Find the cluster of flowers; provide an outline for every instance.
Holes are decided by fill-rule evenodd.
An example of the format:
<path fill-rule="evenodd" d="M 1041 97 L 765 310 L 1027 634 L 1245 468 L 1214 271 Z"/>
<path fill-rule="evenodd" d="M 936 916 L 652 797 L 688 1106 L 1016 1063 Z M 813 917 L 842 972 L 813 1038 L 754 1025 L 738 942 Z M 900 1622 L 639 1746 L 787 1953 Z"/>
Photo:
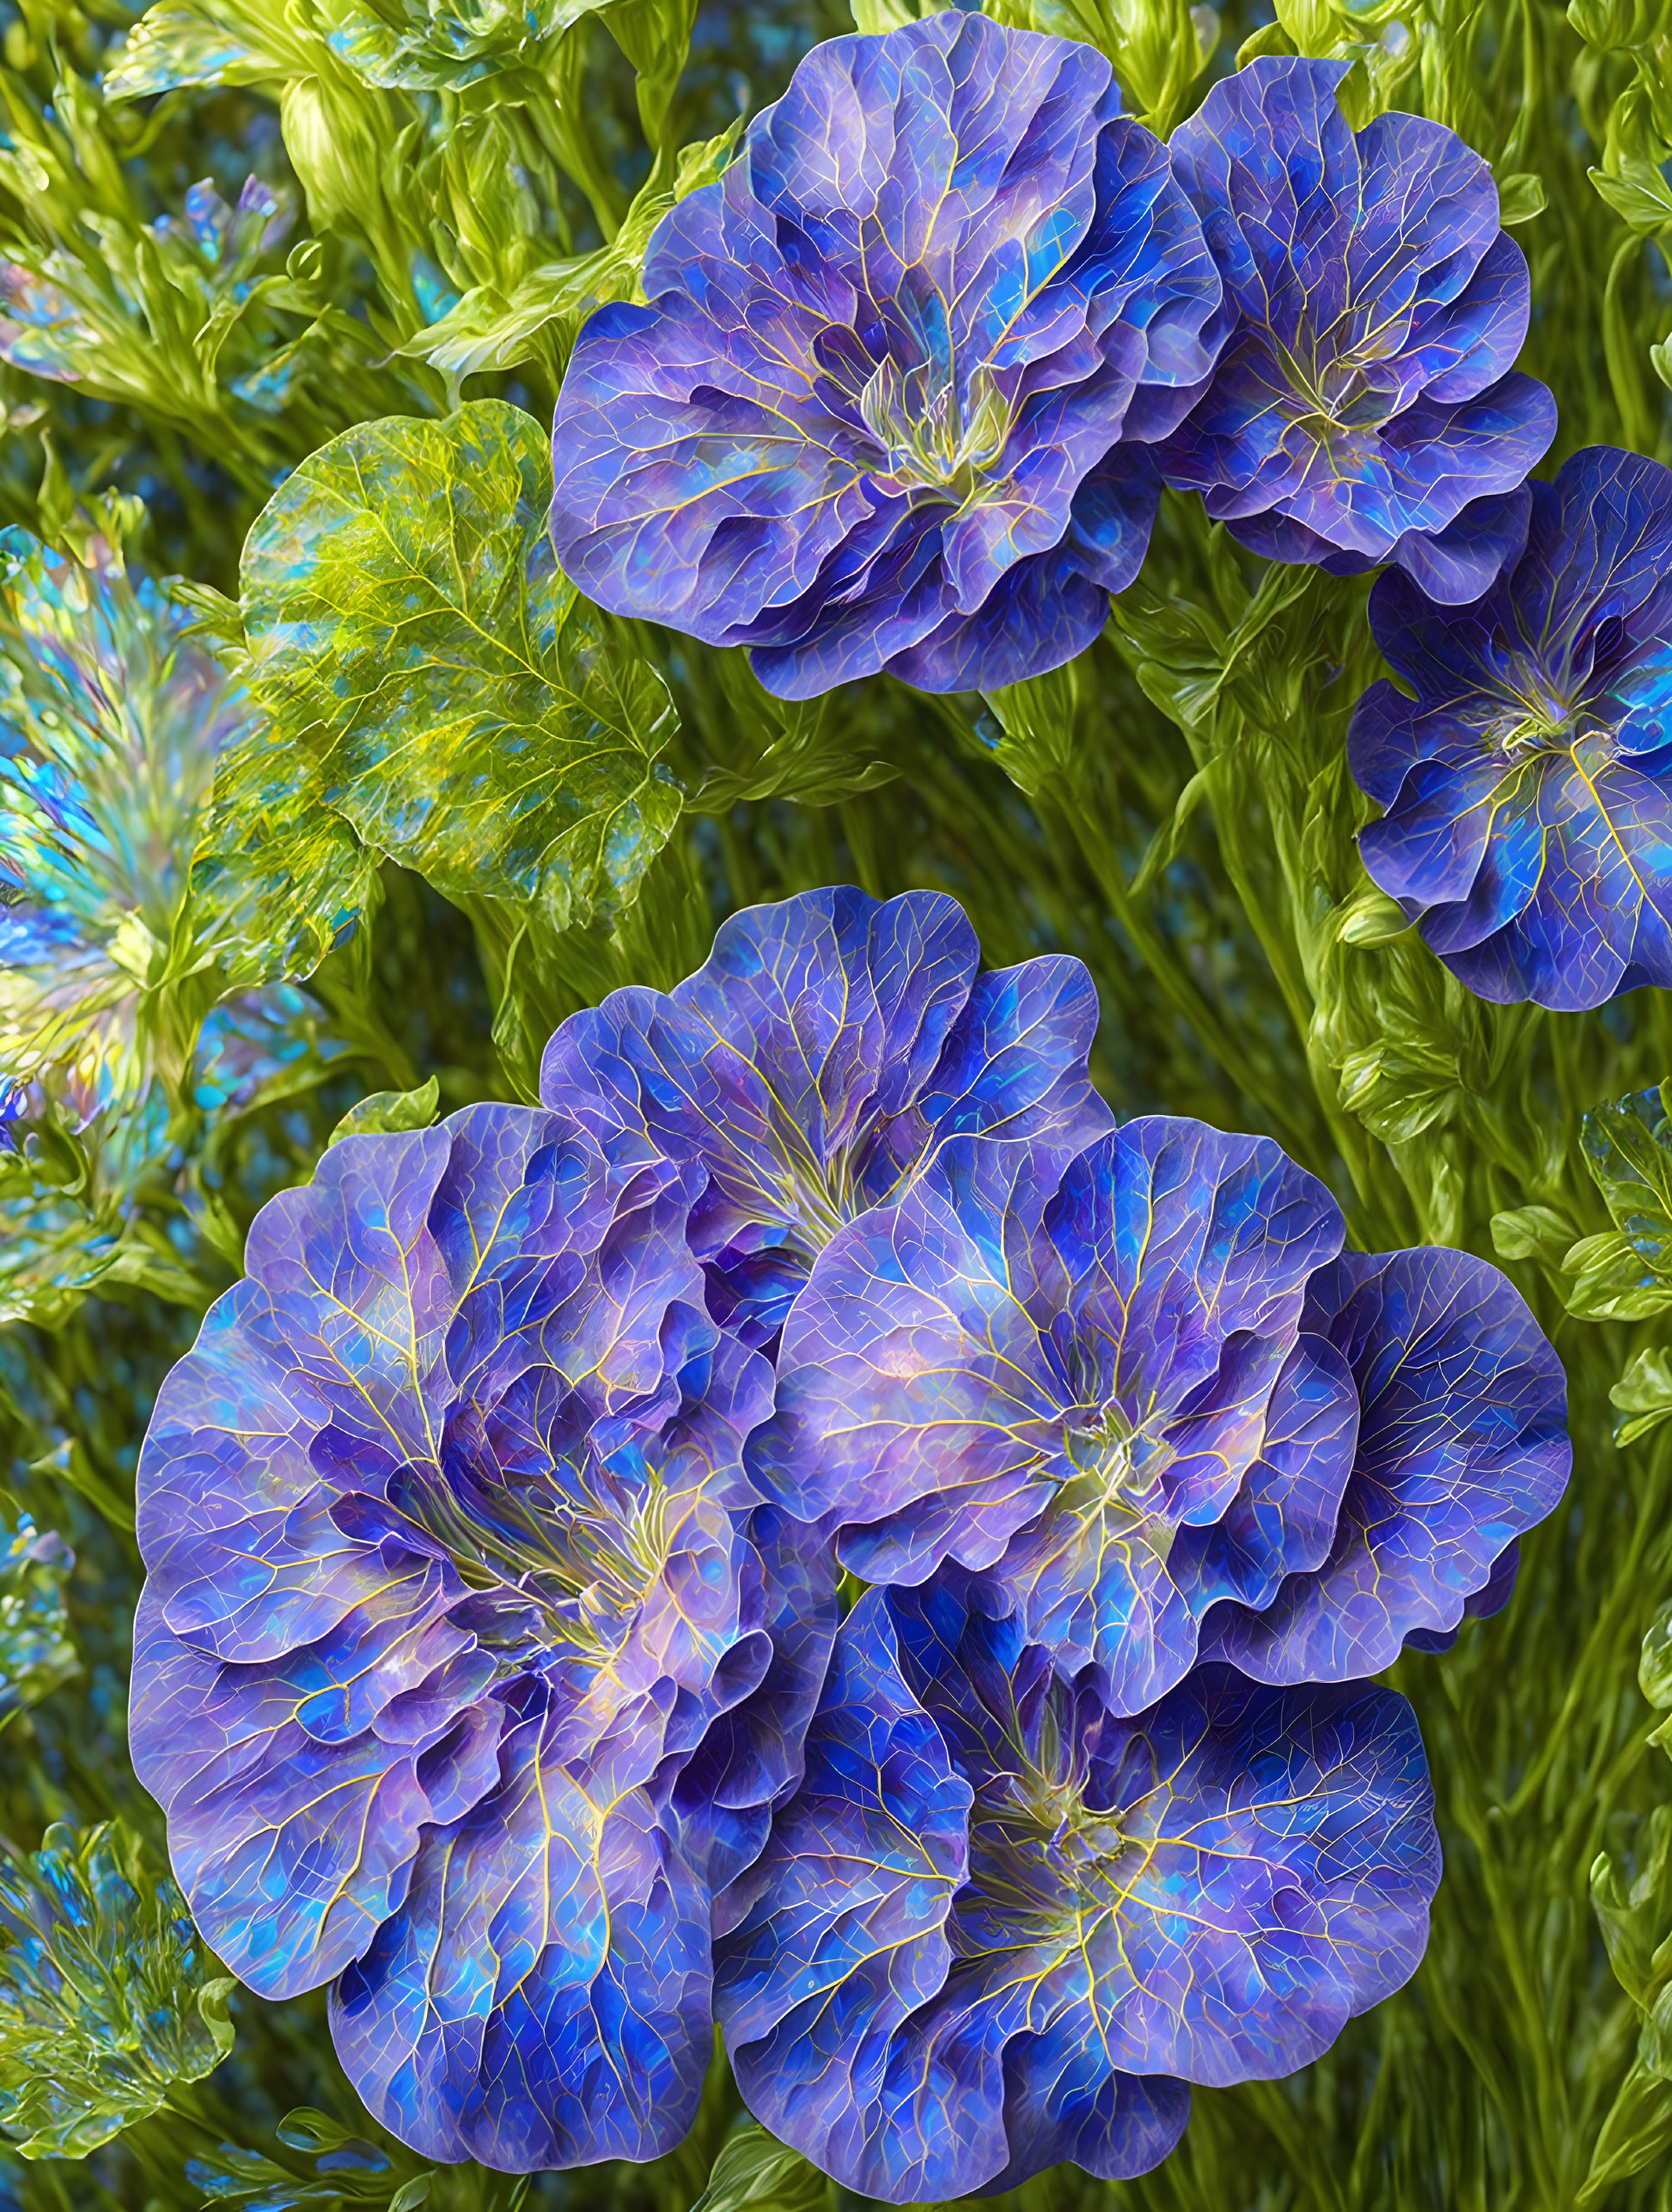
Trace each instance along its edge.
<path fill-rule="evenodd" d="M 1346 64 L 1265 58 L 1216 86 L 1168 146 L 1123 114 L 1108 61 L 1092 47 L 949 9 L 882 37 L 839 38 L 813 51 L 723 178 L 676 205 L 652 238 L 643 278 L 650 305 L 607 307 L 582 333 L 556 414 L 554 537 L 566 570 L 599 602 L 723 645 L 748 644 L 764 684 L 795 698 L 883 667 L 931 690 L 993 686 L 1051 669 L 1090 643 L 1144 556 L 1162 482 L 1196 491 L 1252 551 L 1350 571 L 1392 560 L 1438 598 L 1473 599 L 1501 565 L 1520 487 L 1556 430 L 1549 392 L 1510 367 L 1529 326 L 1527 261 L 1501 229 L 1490 168 L 1449 130 L 1410 115 L 1387 113 L 1355 135 L 1337 105 Z"/>
<path fill-rule="evenodd" d="M 1190 491 L 1252 551 L 1347 574 L 1388 564 L 1374 598 L 1376 634 L 1419 702 L 1381 685 L 1362 708 L 1352 751 L 1359 782 L 1390 813 L 1364 840 L 1367 864 L 1468 987 L 1487 998 L 1588 1008 L 1645 981 L 1672 985 L 1672 814 L 1663 723 L 1672 686 L 1672 471 L 1608 448 L 1577 455 L 1552 486 L 1526 484 L 1557 428 L 1551 394 L 1511 366 L 1529 329 L 1529 279 L 1486 162 L 1446 127 L 1398 113 L 1352 131 L 1337 103 L 1346 63 L 1266 57 L 1216 85 L 1167 147 L 1125 115 L 1107 61 L 1089 46 L 1001 27 L 954 8 L 882 37 L 837 39 L 810 53 L 723 178 L 677 205 L 650 241 L 642 305 L 607 307 L 583 332 L 558 407 L 553 537 L 568 572 L 601 605 L 751 653 L 767 687 L 798 698 L 883 668 L 928 690 L 992 688 L 1051 669 L 1089 646 L 1144 558 L 1162 484 Z"/>
<path fill-rule="evenodd" d="M 954 900 L 832 890 L 734 917 L 704 968 L 669 993 L 631 988 L 565 1022 L 546 1050 L 540 1106 L 478 1106 L 421 1132 L 348 1136 L 255 1223 L 247 1266 L 161 1392 L 142 1455 L 132 1745 L 202 1932 L 234 1971 L 272 1998 L 328 1983 L 336 2047 L 372 2111 L 427 2155 L 521 2170 L 664 2152 L 690 2125 L 718 2017 L 744 2096 L 764 2124 L 853 2190 L 898 2203 L 1008 2185 L 1062 2159 L 1117 2177 L 1163 2158 L 1187 2120 L 1188 2086 L 1289 2073 L 1413 1971 L 1440 1869 L 1430 1785 L 1412 1709 L 1366 1677 L 1508 1598 L 1519 1533 L 1553 1508 L 1570 1467 L 1561 1368 L 1519 1297 L 1490 1265 L 1451 1251 L 1347 1253 L 1338 1206 L 1272 1143 L 1162 1117 L 1115 1125 L 1088 1079 L 1096 1003 L 1085 970 L 1059 956 L 988 974 Z"/>

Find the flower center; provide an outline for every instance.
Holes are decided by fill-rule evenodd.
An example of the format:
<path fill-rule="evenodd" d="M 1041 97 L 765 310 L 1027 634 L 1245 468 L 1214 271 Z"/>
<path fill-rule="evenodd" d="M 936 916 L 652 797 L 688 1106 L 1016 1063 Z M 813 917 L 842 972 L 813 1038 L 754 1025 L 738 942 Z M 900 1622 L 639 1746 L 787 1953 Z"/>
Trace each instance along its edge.
<path fill-rule="evenodd" d="M 615 1649 L 667 1565 L 673 1545 L 666 1484 L 656 1472 L 641 1480 L 625 1479 L 595 1458 L 584 1468 L 554 1468 L 550 1480 L 456 1480 L 430 1472 L 412 1488 L 409 1503 L 429 1532 L 445 1545 L 462 1580 L 473 1589 L 515 1597 L 539 1607 L 556 1642 L 603 1653 Z"/>
<path fill-rule="evenodd" d="M 1076 1474 L 1068 1478 L 1074 1488 L 1094 1487 L 1104 1498 L 1113 1498 L 1134 1485 L 1142 1438 L 1119 1404 L 1111 1401 L 1083 1425 L 1071 1423 L 1065 1432 L 1065 1448 Z"/>
<path fill-rule="evenodd" d="M 979 1794 L 971 1821 L 970 1882 L 986 1911 L 998 1914 L 1014 1934 L 1034 1941 L 1067 1937 L 1088 1920 L 1119 1911 L 1149 1856 L 1144 1846 L 1125 1832 L 1117 1811 L 1089 1807 L 1075 1782 L 1029 1767 L 1021 1773 L 998 1776 Z"/>
<path fill-rule="evenodd" d="M 1296 419 L 1301 430 L 1326 445 L 1342 434 L 1378 428 L 1388 418 L 1394 402 L 1370 385 L 1364 369 L 1376 355 L 1348 352 L 1327 362 L 1314 359 L 1309 364 L 1296 353 L 1280 346 L 1277 349 L 1281 369 L 1298 404 Z"/>
<path fill-rule="evenodd" d="M 796 1131 L 785 1132 L 787 1170 L 782 1194 L 785 1214 L 796 1226 L 795 1246 L 810 1265 L 837 1233 L 873 1206 L 897 1202 L 915 1182 L 929 1150 L 925 1131 L 908 1113 L 864 1119 L 825 1162 Z"/>
<path fill-rule="evenodd" d="M 1487 750 L 1512 765 L 1544 753 L 1566 753 L 1585 740 L 1612 741 L 1614 732 L 1585 699 L 1567 700 L 1532 673 L 1524 680 L 1509 685 L 1504 706 L 1486 731 Z"/>
<path fill-rule="evenodd" d="M 1010 408 L 991 369 L 984 363 L 973 372 L 967 399 L 961 401 L 949 367 L 935 362 L 901 371 L 892 358 L 885 356 L 872 373 L 859 397 L 859 411 L 882 455 L 881 472 L 897 478 L 919 496 L 961 508 L 987 489 L 1001 461 L 1010 427 Z"/>
<path fill-rule="evenodd" d="M 851 1148 L 844 1146 L 824 1168 L 809 1158 L 797 1161 L 792 1178 L 794 1189 L 793 1211 L 809 1248 L 805 1255 L 810 1262 L 862 1209 L 853 1187 L 853 1162 Z"/>

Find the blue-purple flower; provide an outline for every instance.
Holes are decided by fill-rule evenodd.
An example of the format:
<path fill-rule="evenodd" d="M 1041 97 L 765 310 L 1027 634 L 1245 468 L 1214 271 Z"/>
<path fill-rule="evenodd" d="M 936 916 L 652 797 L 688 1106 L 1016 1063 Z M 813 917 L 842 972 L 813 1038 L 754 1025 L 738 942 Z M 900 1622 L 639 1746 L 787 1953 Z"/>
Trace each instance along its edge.
<path fill-rule="evenodd" d="M 1492 1002 L 1526 1000 L 1563 1011 L 1590 1009 L 1641 984 L 1672 984 L 1672 470 L 1611 448 L 1588 448 L 1567 460 L 1552 483 L 1536 483 L 1505 574 L 1468 606 L 1433 607 L 1400 576 L 1382 577 L 1370 597 L 1371 627 L 1398 679 L 1375 684 L 1358 704 L 1349 735 L 1349 759 L 1358 782 L 1387 812 L 1360 837 L 1368 870 L 1420 925 L 1425 941 L 1470 990 Z"/>
<path fill-rule="evenodd" d="M 975 1576 L 973 1601 L 1051 1651 L 1066 1676 L 1095 1664 L 1114 1711 L 1140 1711 L 1216 1652 L 1271 1682 L 1368 1673 L 1390 1662 L 1407 1634 L 1453 1630 L 1517 1533 L 1552 1509 L 1568 1472 L 1561 1368 L 1522 1301 L 1495 1269 L 1447 1252 L 1342 1258 L 1343 1219 L 1329 1194 L 1266 1139 L 1225 1136 L 1192 1122 L 1155 1118 L 1132 1122 L 1068 1160 L 961 1141 L 896 1204 L 864 1215 L 831 1241 L 789 1315 L 779 1354 L 776 1419 L 751 1445 L 751 1468 L 788 1513 L 837 1527 L 837 1557 L 866 1581 L 916 1586 L 949 1562 Z"/>
<path fill-rule="evenodd" d="M 29 1087 L 9 1078 L 0 1077 L 0 1150 L 15 1151 L 19 1144 L 19 1124 L 30 1109 L 32 1102 Z"/>
<path fill-rule="evenodd" d="M 656 1167 L 618 1174 L 577 1126 L 542 1111 L 483 1106 L 421 1133 L 346 1137 L 327 1152 L 313 1185 L 272 1201 L 250 1234 L 247 1279 L 219 1301 L 161 1393 L 139 1464 L 139 1529 L 149 1577 L 137 1618 L 131 1740 L 137 1772 L 167 1810 L 173 1862 L 200 1928 L 229 1966 L 270 1998 L 332 1983 L 332 2032 L 349 2075 L 377 2118 L 428 2155 L 522 2171 L 670 2149 L 688 2127 L 711 2050 L 711 1892 L 759 1849 L 773 1798 L 788 1789 L 835 1620 L 828 1565 L 759 1502 L 741 1468 L 742 1441 L 771 1406 L 766 1362 L 714 1327 L 682 1233 L 689 1188 Z"/>
<path fill-rule="evenodd" d="M 1109 1709 L 1093 1670 L 1071 1685 L 1012 1618 L 995 1621 L 934 1587 L 865 1595 L 842 1628 L 797 1794 L 779 1815 L 766 1852 L 723 1901 L 715 1997 L 740 2088 L 764 2125 L 862 2196 L 907 2203 L 1008 2188 L 1065 2159 L 1110 2178 L 1145 2172 L 1170 2151 L 1188 2118 L 1188 2083 L 1219 2084 L 1284 2075 L 1321 2053 L 1348 2020 L 1401 1985 L 1420 1959 L 1440 1864 L 1426 1766 L 1413 1713 L 1398 1695 L 1368 1685 L 1278 1690 L 1205 1667 L 1136 1718 Z"/>
<path fill-rule="evenodd" d="M 1207 391 L 1157 456 L 1168 483 L 1203 492 L 1208 511 L 1252 551 L 1283 562 L 1317 562 L 1344 574 L 1388 561 L 1406 568 L 1431 597 L 1454 602 L 1475 597 L 1502 564 L 1524 509 L 1519 489 L 1555 433 L 1555 403 L 1543 386 L 1511 368 L 1529 326 L 1529 278 L 1524 254 L 1500 228 L 1498 194 L 1488 165 L 1443 125 L 1404 113 L 1385 113 L 1355 134 L 1337 104 L 1346 62 L 1265 57 L 1218 83 L 1170 141 L 1174 173 L 1199 216 L 1236 317 Z"/>
<path fill-rule="evenodd" d="M 555 419 L 553 536 L 565 570 L 612 612 L 662 621 L 715 645 L 747 645 L 768 689 L 796 698 L 883 668 L 931 691 L 1004 685 L 1062 664 L 1090 642 L 1143 558 L 1157 500 L 1149 444 L 1171 429 L 1212 366 L 1221 332 L 1222 286 L 1160 143 L 1120 112 L 1108 62 L 1089 45 L 1017 31 L 953 9 L 883 35 L 831 40 L 802 60 L 784 97 L 754 121 L 730 170 L 674 207 L 651 239 L 643 279 L 649 304 L 605 307 L 581 334 Z"/>
<path fill-rule="evenodd" d="M 1059 1157 L 1110 1125 L 1112 1116 L 1091 1087 L 1086 1063 L 1098 1015 L 1094 985 L 1080 962 L 1055 954 L 981 975 L 977 937 L 958 903 L 943 894 L 915 891 L 882 903 L 853 888 L 820 890 L 734 916 L 723 925 L 705 966 L 667 993 L 635 986 L 568 1020 L 550 1041 L 541 1071 L 546 1103 L 582 1119 L 619 1164 L 668 1159 L 696 1169 L 702 1181 L 687 1234 L 706 1266 L 711 1308 L 749 1343 L 770 1348 L 815 1258 L 846 1221 L 901 1196 L 951 1139 L 967 1134 Z"/>

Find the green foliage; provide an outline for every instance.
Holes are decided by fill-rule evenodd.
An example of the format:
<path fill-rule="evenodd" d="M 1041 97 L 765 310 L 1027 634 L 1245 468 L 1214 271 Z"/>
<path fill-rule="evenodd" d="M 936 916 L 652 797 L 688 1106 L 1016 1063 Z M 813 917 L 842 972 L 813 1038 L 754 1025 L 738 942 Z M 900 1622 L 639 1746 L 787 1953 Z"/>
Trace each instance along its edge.
<path fill-rule="evenodd" d="M 56 1532 L 38 1530 L 27 1512 L 0 1509 L 0 1728 L 80 1672 L 80 1655 L 68 1632 L 68 1617 L 63 1586 L 74 1564 L 74 1557 Z"/>
<path fill-rule="evenodd" d="M 212 2070 L 231 2047 L 234 2032 L 226 2010 L 231 1980 L 212 1975 L 175 1884 L 154 1871 L 138 1839 L 117 1821 L 80 1831 L 64 1823 L 49 1830 L 39 1852 L 0 1869 L 0 2130 L 30 2159 L 82 2154 L 163 2105 L 174 2084 L 195 2081 Z"/>
<path fill-rule="evenodd" d="M 1615 1227 L 1574 1242 L 1561 1264 L 1568 1311 L 1585 1319 L 1647 1320 L 1672 1310 L 1672 1119 L 1669 1118 L 1665 1085 L 1657 1085 L 1610 1105 L 1600 1104 L 1584 1117 L 1584 1155 Z M 1616 1441 L 1622 1446 L 1638 1442 L 1672 1415 L 1672 1364 L 1663 1344 L 1641 1344 L 1611 1392 Z"/>
<path fill-rule="evenodd" d="M 321 2112 L 304 2108 L 287 2113 L 275 2130 L 278 2143 L 301 2155 L 286 2166 L 260 2154 L 223 2143 L 213 2154 L 190 2160 L 186 2174 L 208 2206 L 245 2206 L 252 2212 L 297 2212 L 298 2207 L 376 2206 L 383 2212 L 414 2212 L 430 2201 L 434 2170 L 414 2171 L 411 2158 L 396 2160 Z"/>
<path fill-rule="evenodd" d="M 161 1376 L 238 1268 L 253 1211 L 348 1130 L 417 1125 L 481 1095 L 528 1095 L 551 1023 L 622 982 L 670 983 L 699 962 L 724 911 L 817 883 L 943 887 L 965 900 L 994 966 L 1059 948 L 1089 962 L 1104 1002 L 1095 1076 L 1121 1113 L 1161 1109 L 1272 1133 L 1338 1191 L 1366 1249 L 1432 1237 L 1500 1258 L 1567 1356 L 1577 1453 L 1571 1510 L 1532 1539 L 1512 1609 L 1445 1656 L 1401 1661 L 1437 1776 L 1447 1875 L 1417 1978 L 1292 2082 L 1199 2093 L 1186 2145 L 1155 2177 L 1106 2185 L 1065 2167 L 1016 2194 L 1016 2212 L 1645 2212 L 1672 2203 L 1672 1789 L 1645 1735 L 1644 1697 L 1672 1722 L 1667 1616 L 1635 1647 L 1672 1575 L 1672 1149 L 1666 996 L 1640 991 L 1596 1018 L 1487 1006 L 1462 992 L 1363 872 L 1344 732 L 1376 660 L 1361 582 L 1250 561 L 1189 502 L 1169 500 L 1146 574 L 1075 667 L 986 698 L 929 699 L 881 680 L 799 705 L 769 698 L 741 659 L 597 616 L 550 566 L 544 424 L 577 330 L 596 303 L 639 297 L 644 244 L 673 199 L 717 174 L 808 42 L 850 27 L 837 0 L 162 0 L 136 23 L 115 0 L 1 0 L 0 523 L 16 525 L 0 585 L 0 716 L 25 735 L 0 761 L 0 866 L 32 885 L 21 909 L 76 932 L 75 957 L 0 971 L 0 1068 L 32 1069 L 40 1100 L 0 1168 L 0 1470 L 17 1503 L 0 1541 L 0 1831 L 64 1867 L 64 1919 L 34 1858 L 0 1874 L 37 1934 L 0 1954 L 0 2079 L 9 2132 L 66 2149 L 0 2169 L 24 2211 L 359 2203 L 432 2212 L 805 2211 L 837 2193 L 747 2121 L 718 2063 L 693 2139 L 669 2160 L 520 2183 L 468 2167 L 429 2175 L 369 2125 L 333 2065 L 320 2002 L 240 2005 L 233 2048 L 170 1890 L 123 1749 L 135 1451 Z M 1523 364 L 1557 389 L 1562 449 L 1604 440 L 1672 457 L 1669 15 L 1663 0 L 1282 0 L 1274 11 L 1162 0 L 989 0 L 1004 20 L 1089 40 L 1112 58 L 1131 109 L 1169 129 L 1238 52 L 1291 50 L 1348 59 L 1353 118 L 1408 106 L 1457 128 L 1491 162 L 1532 265 L 1537 310 Z M 147 1965 L 135 1982 L 93 1904 L 122 1883 Z M 931 0 L 856 0 L 861 28 L 912 19 Z M 40 796 L 60 766 L 85 803 L 60 822 Z M 198 746 L 210 686 L 228 718 L 212 759 Z"/>
<path fill-rule="evenodd" d="M 833 2187 L 806 2158 L 778 2143 L 755 2121 L 745 2118 L 727 2136 L 712 2164 L 705 2189 L 690 2212 L 743 2212 L 744 2207 L 772 2207 L 772 2212 L 822 2212 Z"/>
<path fill-rule="evenodd" d="M 1591 1896 L 1614 1974 L 1641 2022 L 1632 2063 L 1616 2103 L 1602 2132 L 1580 2203 L 1599 2203 L 1613 2183 L 1643 2171 L 1672 2147 L 1672 1807 L 1663 1804 L 1625 1825 L 1629 1839 L 1620 1860 L 1606 1852 L 1599 1855 L 1590 1871 Z M 1638 1681 L 1645 1698 L 1662 1714 L 1672 1713 L 1672 1606 L 1663 1606 L 1644 1640 Z M 1663 1720 L 1648 1740 L 1672 1757 L 1672 1720 Z"/>
<path fill-rule="evenodd" d="M 1618 1228 L 1651 1277 L 1672 1283 L 1672 1126 L 1663 1086 L 1655 1086 L 1611 1106 L 1599 1105 L 1585 1118 L 1584 1149 L 1586 1161 Z"/>
<path fill-rule="evenodd" d="M 90 520 L 75 551 L 56 552 L 15 528 L 0 539 L 0 881 L 9 905 L 0 978 L 0 1063 L 29 1096 L 0 1168 L 0 1314 L 56 1320 L 94 1286 L 128 1285 L 170 1300 L 200 1303 L 207 1287 L 174 1229 L 183 1204 L 201 1197 L 205 1147 L 224 1144 L 230 1122 L 325 1084 L 353 1039 L 330 1036 L 319 1003 L 290 989 L 258 989 L 314 972 L 372 896 L 371 863 L 353 847 L 349 868 L 309 874 L 300 862 L 276 882 L 263 874 L 259 825 L 247 824 L 242 849 L 205 851 L 219 777 L 259 728 L 247 697 L 152 582 L 130 576 L 122 552 Z M 97 520 L 113 528 L 143 521 L 118 503 Z M 302 844 L 311 853 L 330 835 L 311 825 Z"/>
<path fill-rule="evenodd" d="M 348 822 L 366 844 L 414 868 L 455 900 L 517 900 L 558 930 L 626 906 L 679 814 L 679 794 L 656 766 L 672 715 L 664 685 L 617 626 L 579 599 L 551 557 L 544 527 L 551 496 L 550 441 L 529 417 L 499 401 L 473 402 L 440 424 L 397 420 L 351 431 L 297 469 L 258 521 L 245 550 L 243 598 L 252 686 L 273 717 L 270 731 L 241 753 L 221 801 L 236 814 L 272 807 L 266 778 L 276 771 L 293 817 L 322 807 Z"/>
<path fill-rule="evenodd" d="M 1610 1391 L 1610 1400 L 1616 1411 L 1614 1430 L 1616 1441 L 1623 1447 L 1638 1441 L 1672 1414 L 1672 1359 L 1664 1349 L 1646 1345 L 1637 1353 L 1621 1377 Z"/>
<path fill-rule="evenodd" d="M 612 301 L 642 297 L 641 275 L 645 247 L 656 224 L 677 200 L 721 174 L 730 158 L 741 128 L 741 116 L 724 133 L 679 152 L 671 189 L 661 183 L 666 165 L 661 163 L 635 197 L 611 240 L 594 251 L 541 263 L 505 283 L 498 275 L 471 285 L 449 310 L 408 340 L 403 351 L 427 363 L 446 378 L 450 399 L 456 400 L 463 379 L 479 373 L 539 368 L 556 384 L 581 325 L 595 308 Z"/>
<path fill-rule="evenodd" d="M 357 1102 L 337 1124 L 327 1141 L 329 1146 L 349 1136 L 382 1131 L 405 1131 L 429 1127 L 435 1117 L 439 1094 L 439 1079 L 433 1074 L 424 1084 L 406 1092 L 385 1091 L 370 1094 Z"/>
<path fill-rule="evenodd" d="M 1122 85 L 1131 89 L 1132 109 L 1150 127 L 1165 137 L 1194 103 L 1187 97 L 1212 58 L 1219 39 L 1219 15 L 1214 8 L 1187 5 L 1187 0 L 1001 0 L 986 11 L 1014 27 L 1091 42 L 1108 55 Z"/>

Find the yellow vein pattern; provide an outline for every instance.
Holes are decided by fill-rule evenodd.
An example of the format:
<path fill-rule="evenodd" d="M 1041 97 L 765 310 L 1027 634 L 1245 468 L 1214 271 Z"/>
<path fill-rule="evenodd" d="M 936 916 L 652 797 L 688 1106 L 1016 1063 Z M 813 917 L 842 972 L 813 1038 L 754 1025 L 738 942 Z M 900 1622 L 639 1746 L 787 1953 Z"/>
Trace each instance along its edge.
<path fill-rule="evenodd" d="M 717 1945 L 717 2003 L 740 2085 L 762 2123 L 859 2194 L 900 2203 L 1012 2187 L 1065 2158 L 1111 2179 L 1147 2172 L 1173 2148 L 1188 2117 L 1188 2084 L 1274 2078 L 1317 2057 L 1348 2020 L 1399 1987 L 1420 1959 L 1440 1863 L 1425 1759 L 1410 1706 L 1376 1686 L 1267 1689 L 1218 1666 L 1201 1668 L 1139 1716 L 1111 1714 L 1093 1669 L 1069 1685 L 1015 1621 L 969 1610 L 944 1583 L 865 1597 L 845 1622 L 808 1747 L 806 1774 L 760 1861 L 735 1885 L 736 1926 Z"/>

